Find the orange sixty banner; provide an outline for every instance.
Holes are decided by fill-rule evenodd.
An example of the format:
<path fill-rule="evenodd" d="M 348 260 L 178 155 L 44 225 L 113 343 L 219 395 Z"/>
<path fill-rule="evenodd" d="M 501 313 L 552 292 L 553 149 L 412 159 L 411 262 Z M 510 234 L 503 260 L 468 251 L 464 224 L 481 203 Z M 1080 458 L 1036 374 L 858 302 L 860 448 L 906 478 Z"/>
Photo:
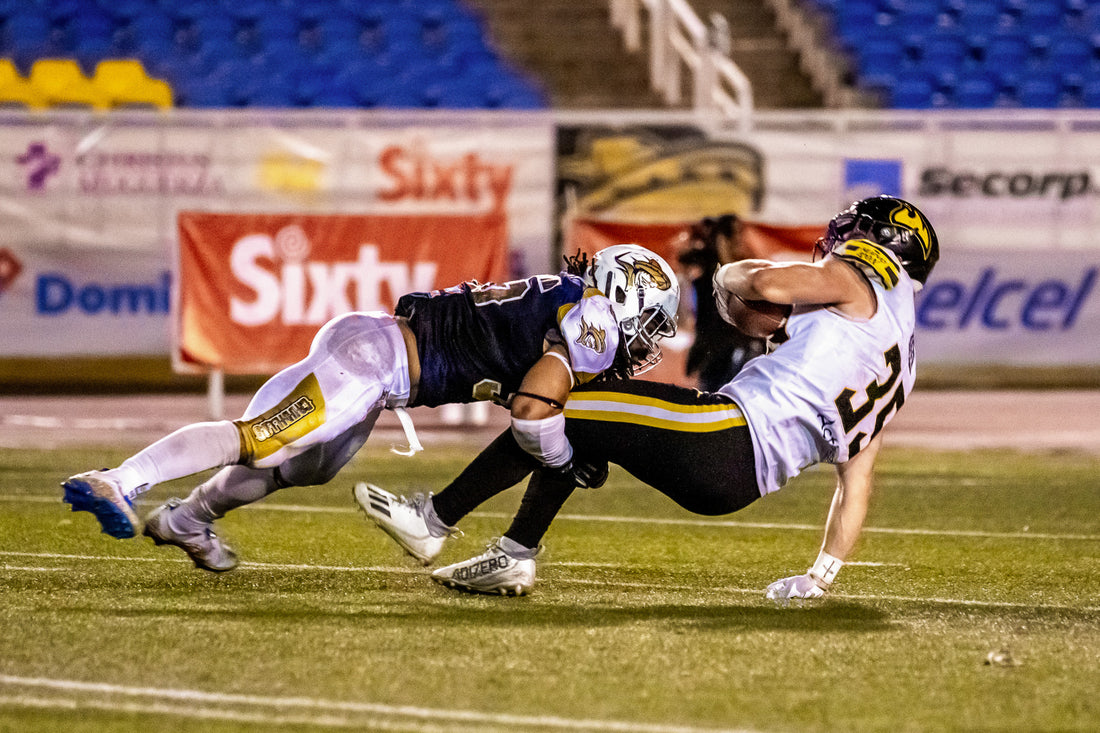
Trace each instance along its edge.
<path fill-rule="evenodd" d="M 398 298 L 407 292 L 437 289 L 467 280 L 498 281 L 506 276 L 507 248 L 506 220 L 502 214 L 467 216 L 419 215 L 397 216 L 349 215 L 238 214 L 180 212 L 178 219 L 178 249 L 172 361 L 178 371 L 200 371 L 214 368 L 237 374 L 271 374 L 305 356 L 316 331 L 333 316 L 352 311 L 392 310 Z"/>

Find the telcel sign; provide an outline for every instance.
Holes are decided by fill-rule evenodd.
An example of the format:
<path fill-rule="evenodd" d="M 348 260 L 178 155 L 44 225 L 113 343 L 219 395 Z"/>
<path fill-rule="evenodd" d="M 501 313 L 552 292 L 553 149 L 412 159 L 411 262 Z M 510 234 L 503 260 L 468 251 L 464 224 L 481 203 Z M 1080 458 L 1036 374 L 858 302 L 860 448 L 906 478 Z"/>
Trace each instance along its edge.
<path fill-rule="evenodd" d="M 1077 251 L 1041 252 L 1015 250 L 1001 251 L 945 252 L 917 301 L 918 362 L 999 363 L 1042 366 L 1047 365 L 1096 364 L 1100 359 L 1095 344 L 1100 343 L 1100 254 Z"/>

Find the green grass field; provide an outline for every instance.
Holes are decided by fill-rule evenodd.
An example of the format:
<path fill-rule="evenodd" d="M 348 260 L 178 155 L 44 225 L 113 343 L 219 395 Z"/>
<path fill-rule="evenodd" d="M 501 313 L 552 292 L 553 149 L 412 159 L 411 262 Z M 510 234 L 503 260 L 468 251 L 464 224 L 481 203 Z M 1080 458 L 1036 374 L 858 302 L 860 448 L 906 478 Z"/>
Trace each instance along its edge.
<path fill-rule="evenodd" d="M 219 527 L 245 560 L 239 569 L 219 577 L 193 568 L 180 551 L 143 540 L 117 541 L 99 533 L 95 519 L 61 504 L 58 482 L 71 472 L 119 462 L 125 451 L 0 451 L 0 624 L 0 731 L 299 731 L 333 729 L 437 731 L 933 731 L 937 730 L 1096 731 L 1100 723 L 1100 457 L 1079 455 L 938 454 L 887 448 L 879 461 L 877 496 L 853 565 L 844 568 L 829 599 L 781 609 L 763 597 L 764 586 L 779 577 L 803 571 L 816 555 L 832 485 L 831 470 L 810 472 L 779 493 L 735 515 L 711 519 L 690 514 L 618 471 L 603 490 L 576 493 L 550 531 L 534 595 L 516 599 L 460 595 L 441 588 L 353 509 L 349 488 L 360 479 L 400 492 L 439 489 L 480 446 L 471 444 L 400 458 L 371 445 L 330 486 L 284 491 L 224 519 Z M 462 560 L 503 530 L 520 494 L 513 489 L 467 520 L 442 560 Z M 153 490 L 142 510 L 191 487 L 179 481 Z M 987 654 L 1006 649 L 1011 662 L 987 664 Z"/>

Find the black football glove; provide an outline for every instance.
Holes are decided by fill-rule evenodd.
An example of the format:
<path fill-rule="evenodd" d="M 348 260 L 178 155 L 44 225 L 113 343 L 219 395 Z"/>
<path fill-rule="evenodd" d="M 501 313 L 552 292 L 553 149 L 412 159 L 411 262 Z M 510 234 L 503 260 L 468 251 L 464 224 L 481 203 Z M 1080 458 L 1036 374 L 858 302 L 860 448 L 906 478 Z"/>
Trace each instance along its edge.
<path fill-rule="evenodd" d="M 571 460 L 566 464 L 560 467 L 545 469 L 554 476 L 571 483 L 574 488 L 594 489 L 601 487 L 606 481 L 609 475 L 609 466 L 606 460 L 588 460 L 577 462 Z"/>

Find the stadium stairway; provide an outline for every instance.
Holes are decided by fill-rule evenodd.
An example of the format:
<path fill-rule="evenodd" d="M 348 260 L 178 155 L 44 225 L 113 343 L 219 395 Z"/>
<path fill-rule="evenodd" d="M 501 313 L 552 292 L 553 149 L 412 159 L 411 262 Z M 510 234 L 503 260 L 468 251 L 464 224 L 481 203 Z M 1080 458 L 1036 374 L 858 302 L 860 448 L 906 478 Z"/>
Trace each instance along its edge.
<path fill-rule="evenodd" d="M 532 76 L 540 79 L 554 109 L 661 109 L 667 105 L 650 87 L 646 54 L 626 51 L 620 34 L 611 26 L 608 0 L 543 0 L 535 4 L 524 0 L 466 0 L 483 14 L 490 33 L 504 55 Z M 729 21 L 732 44 L 731 56 L 753 82 L 755 105 L 761 109 L 822 107 L 822 100 L 799 69 L 796 55 L 787 49 L 773 13 L 759 0 L 688 0 L 705 23 L 713 12 L 719 12 Z"/>

